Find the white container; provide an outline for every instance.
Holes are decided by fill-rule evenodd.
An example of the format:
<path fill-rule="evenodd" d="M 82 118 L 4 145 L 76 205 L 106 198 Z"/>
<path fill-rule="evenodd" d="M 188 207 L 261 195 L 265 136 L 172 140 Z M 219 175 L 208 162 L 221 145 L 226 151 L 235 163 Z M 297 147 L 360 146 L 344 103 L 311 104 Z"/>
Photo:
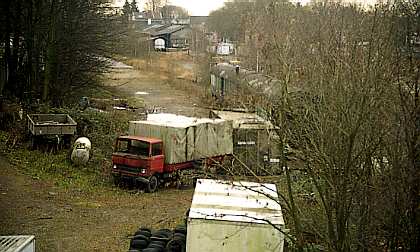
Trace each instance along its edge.
<path fill-rule="evenodd" d="M 35 252 L 35 236 L 0 236 L 0 251 L 3 252 Z"/>
<path fill-rule="evenodd" d="M 155 40 L 154 43 L 155 50 L 164 50 L 165 48 L 165 40 L 161 38 L 159 38 Z"/>
<path fill-rule="evenodd" d="M 199 159 L 209 157 L 219 156 L 233 153 L 233 135 L 232 122 L 219 119 L 202 119 L 162 113 L 163 114 L 149 114 L 146 121 L 130 121 L 129 126 L 129 134 L 136 136 L 151 137 L 160 139 L 164 142 L 165 164 L 171 164 L 180 163 Z"/>
<path fill-rule="evenodd" d="M 222 252 L 273 251 L 283 252 L 284 236 L 278 229 L 283 230 L 285 229 L 281 208 L 276 200 L 278 196 L 275 184 L 264 184 L 249 182 L 235 182 L 200 179 L 197 182 L 188 218 L 187 229 L 187 243 L 186 252 L 192 252 L 196 251 L 205 252 L 215 251 Z"/>
<path fill-rule="evenodd" d="M 222 42 L 217 45 L 217 54 L 220 55 L 230 55 L 232 53 L 233 49 L 233 44 L 231 43 Z"/>
<path fill-rule="evenodd" d="M 91 148 L 91 143 L 89 139 L 85 137 L 81 137 L 77 139 L 73 145 L 73 147 L 71 155 L 71 161 L 76 165 L 85 165 L 89 161 Z"/>

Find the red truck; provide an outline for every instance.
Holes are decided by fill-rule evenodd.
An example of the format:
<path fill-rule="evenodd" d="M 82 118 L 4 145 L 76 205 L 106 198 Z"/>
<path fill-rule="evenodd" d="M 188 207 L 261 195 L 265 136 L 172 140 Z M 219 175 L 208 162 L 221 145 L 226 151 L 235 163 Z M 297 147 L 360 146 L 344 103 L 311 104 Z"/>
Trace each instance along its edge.
<path fill-rule="evenodd" d="M 116 141 L 112 158 L 113 166 L 112 172 L 117 182 L 120 178 L 129 179 L 144 184 L 146 192 L 154 192 L 160 183 L 170 179 L 178 178 L 187 169 L 211 165 L 217 162 L 223 161 L 224 157 L 233 153 L 232 122 L 218 119 L 198 118 L 193 118 L 169 114 L 150 114 L 147 121 L 129 121 L 129 136 L 120 136 Z"/>
<path fill-rule="evenodd" d="M 139 182 L 144 185 L 146 192 L 155 192 L 161 182 L 162 182 L 177 178 L 177 172 L 186 169 L 196 168 L 198 164 L 205 166 L 210 166 L 223 161 L 226 155 L 216 156 L 199 160 L 190 160 L 185 162 L 170 164 L 165 164 L 164 144 L 162 140 L 156 138 L 136 136 L 120 136 L 116 141 L 114 148 L 115 150 L 112 156 L 112 163 L 113 167 L 112 172 L 114 179 L 117 183 L 123 179 Z"/>

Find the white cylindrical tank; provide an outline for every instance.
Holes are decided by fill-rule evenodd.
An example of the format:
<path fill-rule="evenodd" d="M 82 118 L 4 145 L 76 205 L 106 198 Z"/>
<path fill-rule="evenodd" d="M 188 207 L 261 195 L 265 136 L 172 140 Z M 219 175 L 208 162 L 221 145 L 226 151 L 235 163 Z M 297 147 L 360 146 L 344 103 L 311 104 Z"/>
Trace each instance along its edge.
<path fill-rule="evenodd" d="M 84 165 L 89 161 L 91 148 L 91 142 L 88 138 L 84 137 L 81 137 L 77 139 L 73 145 L 71 156 L 71 161 L 76 165 Z"/>

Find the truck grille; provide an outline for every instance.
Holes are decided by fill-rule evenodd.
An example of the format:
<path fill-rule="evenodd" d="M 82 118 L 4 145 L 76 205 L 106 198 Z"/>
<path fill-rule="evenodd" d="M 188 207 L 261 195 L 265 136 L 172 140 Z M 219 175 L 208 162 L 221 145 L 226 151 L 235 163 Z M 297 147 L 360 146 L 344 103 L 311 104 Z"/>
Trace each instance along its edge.
<path fill-rule="evenodd" d="M 139 172 L 139 169 L 137 168 L 124 165 L 117 165 L 117 169 L 120 170 L 128 172 L 137 173 Z"/>

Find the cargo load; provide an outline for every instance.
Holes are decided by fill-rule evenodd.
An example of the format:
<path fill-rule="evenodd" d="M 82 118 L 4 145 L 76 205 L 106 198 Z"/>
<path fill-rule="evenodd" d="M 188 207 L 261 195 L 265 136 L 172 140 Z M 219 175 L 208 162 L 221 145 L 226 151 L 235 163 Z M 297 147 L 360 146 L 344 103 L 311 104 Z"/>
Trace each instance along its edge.
<path fill-rule="evenodd" d="M 163 113 L 164 114 L 149 114 L 146 121 L 130 121 L 129 126 L 129 135 L 158 138 L 162 139 L 164 143 L 165 163 L 170 164 L 180 163 L 205 158 L 219 156 L 228 154 L 232 154 L 233 150 L 232 130 L 232 122 L 219 119 L 195 118 Z"/>

